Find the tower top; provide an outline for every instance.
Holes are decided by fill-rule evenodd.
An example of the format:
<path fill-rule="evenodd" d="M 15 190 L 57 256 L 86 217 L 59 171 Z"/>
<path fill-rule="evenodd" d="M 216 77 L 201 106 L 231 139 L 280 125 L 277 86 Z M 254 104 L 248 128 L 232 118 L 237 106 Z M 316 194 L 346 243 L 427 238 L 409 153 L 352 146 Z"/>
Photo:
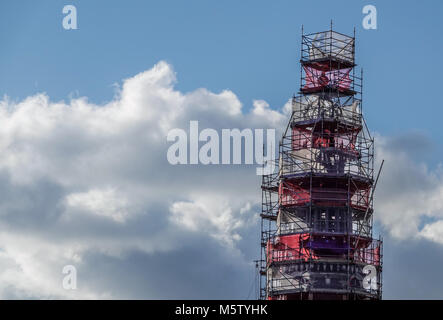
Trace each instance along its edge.
<path fill-rule="evenodd" d="M 355 66 L 355 33 L 352 37 L 333 30 L 331 29 L 330 30 L 308 34 L 302 34 L 302 41 L 301 64 L 322 64 L 331 65 L 329 64 L 339 65 L 344 68 L 352 67 Z"/>

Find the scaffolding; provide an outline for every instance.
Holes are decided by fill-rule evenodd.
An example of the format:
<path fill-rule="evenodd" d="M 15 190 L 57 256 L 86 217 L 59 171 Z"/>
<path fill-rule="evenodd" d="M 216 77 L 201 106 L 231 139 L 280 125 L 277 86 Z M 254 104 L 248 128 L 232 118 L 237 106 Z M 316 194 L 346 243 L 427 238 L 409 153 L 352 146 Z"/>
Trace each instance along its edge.
<path fill-rule="evenodd" d="M 260 298 L 274 300 L 309 299 L 382 299 L 382 239 L 372 239 L 374 172 L 374 142 L 365 123 L 362 112 L 362 74 L 355 76 L 355 31 L 352 37 L 330 30 L 306 35 L 302 33 L 301 58 L 301 86 L 298 95 L 293 97 L 291 117 L 279 145 L 279 156 L 275 164 L 279 171 L 262 177 L 261 256 L 258 266 L 260 274 Z"/>

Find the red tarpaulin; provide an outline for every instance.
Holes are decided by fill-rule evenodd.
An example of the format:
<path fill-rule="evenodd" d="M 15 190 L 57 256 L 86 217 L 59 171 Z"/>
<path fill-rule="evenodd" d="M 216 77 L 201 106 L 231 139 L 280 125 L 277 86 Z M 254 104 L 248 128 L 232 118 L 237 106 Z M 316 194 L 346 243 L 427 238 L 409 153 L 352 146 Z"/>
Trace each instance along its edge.
<path fill-rule="evenodd" d="M 312 254 L 311 256 L 310 250 L 303 248 L 302 242 L 309 239 L 309 234 L 305 233 L 306 234 L 298 234 L 283 236 L 278 237 L 273 245 L 269 240 L 267 246 L 267 262 L 270 263 L 275 261 L 279 262 L 283 261 L 292 260 L 302 259 L 307 260 L 311 257 L 313 259 L 319 258 Z"/>
<path fill-rule="evenodd" d="M 310 198 L 309 191 L 289 182 L 282 182 L 279 186 L 279 194 L 280 204 L 284 206 L 295 205 L 300 205 L 309 202 Z"/>
<path fill-rule="evenodd" d="M 350 74 L 351 68 L 342 69 L 329 71 L 324 71 L 320 70 L 307 66 L 303 66 L 306 76 L 304 89 L 313 90 L 318 90 L 322 89 L 326 87 L 332 87 L 337 88 L 342 90 L 346 90 L 350 89 L 351 83 Z"/>

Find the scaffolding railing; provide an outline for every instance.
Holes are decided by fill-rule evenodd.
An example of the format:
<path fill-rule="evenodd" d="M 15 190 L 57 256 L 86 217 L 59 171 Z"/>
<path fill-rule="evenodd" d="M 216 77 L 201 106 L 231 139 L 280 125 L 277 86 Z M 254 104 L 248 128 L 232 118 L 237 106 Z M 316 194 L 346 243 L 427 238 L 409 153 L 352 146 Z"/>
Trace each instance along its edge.
<path fill-rule="evenodd" d="M 317 219 L 309 222 L 305 219 L 297 217 L 292 217 L 283 222 L 281 222 L 276 226 L 275 235 L 287 235 L 299 233 L 313 233 L 318 234 L 344 236 L 342 235 L 358 236 L 361 228 L 360 236 L 363 238 L 372 236 L 372 232 L 371 219 L 361 220 L 353 220 L 349 224 L 349 221 L 344 219 L 339 220 L 337 219 Z"/>
<path fill-rule="evenodd" d="M 302 64 L 319 62 L 330 61 L 337 63 L 343 66 L 354 66 L 355 57 L 355 38 L 331 30 L 326 31 L 302 35 L 301 62 Z"/>
<path fill-rule="evenodd" d="M 300 248 L 291 248 L 282 244 L 282 236 L 276 244 L 272 244 L 272 239 L 268 240 L 267 251 L 267 258 L 263 273 L 267 275 L 266 291 L 269 296 L 302 292 L 348 293 L 352 292 L 366 295 L 374 295 L 374 298 L 380 298 L 382 290 L 381 284 L 382 274 L 382 242 L 378 240 L 365 241 L 365 246 L 357 249 L 352 249 L 348 246 L 339 246 L 333 247 L 324 245 L 323 247 L 317 245 L 313 248 L 310 242 L 300 241 Z M 371 278 L 366 277 L 371 271 Z"/>
<path fill-rule="evenodd" d="M 307 94 L 317 94 L 325 97 L 332 98 L 360 95 L 362 91 L 362 76 L 357 76 L 352 68 L 338 69 L 323 71 L 311 66 L 303 66 L 303 70 L 301 78 L 301 82 L 300 93 Z"/>
<path fill-rule="evenodd" d="M 355 237 L 349 237 L 344 235 L 340 237 L 328 235 L 314 235 L 307 233 L 303 233 L 287 235 L 279 235 L 274 232 L 265 232 L 263 240 L 266 241 L 267 266 L 277 262 L 287 262 L 295 260 L 301 260 L 305 261 L 312 260 L 335 260 L 353 263 L 358 263 L 369 264 L 379 266 L 381 263 L 381 253 L 382 241 L 377 239 L 367 238 L 359 241 L 359 247 L 356 248 L 352 246 L 355 241 Z"/>
<path fill-rule="evenodd" d="M 297 271 L 294 270 L 295 265 L 283 265 L 278 268 L 269 269 L 267 273 L 268 278 L 267 285 L 267 293 L 270 298 L 276 297 L 288 294 L 295 294 L 305 292 L 334 293 L 361 295 L 365 298 L 380 299 L 382 292 L 382 272 L 380 267 L 376 267 L 377 276 L 365 281 L 365 275 L 362 270 L 362 266 L 348 265 L 338 265 L 344 272 L 340 273 L 336 271 L 332 272 L 323 272 L 319 273 L 313 272 L 308 268 Z"/>
<path fill-rule="evenodd" d="M 348 208 L 353 215 L 352 222 L 363 218 L 365 212 L 369 210 L 368 220 L 371 216 L 372 212 L 372 204 L 370 200 L 370 194 L 372 186 L 372 181 L 360 181 L 351 176 L 346 179 L 337 181 L 335 177 L 331 177 L 329 184 L 317 177 L 305 178 L 303 180 L 291 178 L 286 178 L 284 176 L 278 180 L 274 177 L 263 177 L 262 192 L 262 217 L 265 218 L 275 220 L 281 210 L 284 212 L 296 212 L 300 215 L 303 211 L 307 221 L 308 220 L 306 208 L 318 208 L 329 207 L 341 210 Z M 313 216 L 314 210 L 308 214 Z"/>
<path fill-rule="evenodd" d="M 326 99 L 316 94 L 309 94 L 311 95 L 294 96 L 292 100 L 292 107 L 293 115 L 291 120 L 293 124 L 298 124 L 299 127 L 304 124 L 308 125 L 319 121 L 320 120 L 332 122 L 336 122 L 339 128 L 344 128 L 349 130 L 354 129 L 361 130 L 362 124 L 361 101 L 353 97 L 349 97 L 338 99 Z"/>
<path fill-rule="evenodd" d="M 294 206 L 302 206 L 311 204 L 318 206 L 341 207 L 349 206 L 352 208 L 364 211 L 370 206 L 369 196 L 370 192 L 370 185 L 363 189 L 351 189 L 324 187 L 317 187 L 310 185 L 300 186 L 288 180 L 281 180 L 279 191 L 279 203 L 280 207 L 286 208 Z"/>
<path fill-rule="evenodd" d="M 341 175 L 354 175 L 369 179 L 373 179 L 373 166 L 374 158 L 373 143 L 373 138 L 367 138 L 362 132 L 332 133 L 328 131 L 315 132 L 311 129 L 302 129 L 294 128 L 283 137 L 280 146 L 279 172 L 280 177 L 293 175 L 310 172 L 318 174 Z"/>

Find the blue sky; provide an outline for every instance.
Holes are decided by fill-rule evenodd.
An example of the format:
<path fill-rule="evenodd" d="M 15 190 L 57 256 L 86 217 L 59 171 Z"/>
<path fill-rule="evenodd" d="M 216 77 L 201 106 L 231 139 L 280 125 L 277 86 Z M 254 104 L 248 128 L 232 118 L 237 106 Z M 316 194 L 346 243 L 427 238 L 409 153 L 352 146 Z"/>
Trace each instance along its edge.
<path fill-rule="evenodd" d="M 177 89 L 188 92 L 202 86 L 216 92 L 229 88 L 238 95 L 245 107 L 250 107 L 253 99 L 265 99 L 273 107 L 281 107 L 299 86 L 299 50 L 301 24 L 308 33 L 327 29 L 332 18 L 337 31 L 351 34 L 355 25 L 357 32 L 357 61 L 364 69 L 364 95 L 367 120 L 373 130 L 389 134 L 408 129 L 423 130 L 441 141 L 440 119 L 443 113 L 435 97 L 439 90 L 443 48 L 441 37 L 442 24 L 441 15 L 442 3 L 437 1 L 272 1 L 127 1 L 124 6 L 118 1 L 19 1 L 2 1 L 0 15 L 0 40 L 3 45 L 0 54 L 0 92 L 16 100 L 44 90 L 54 100 L 68 99 L 73 95 L 87 96 L 92 102 L 99 103 L 113 99 L 114 91 L 113 84 L 150 67 L 160 60 L 165 60 L 173 65 L 178 75 Z M 62 8 L 66 3 L 77 6 L 79 30 L 67 31 L 62 28 Z M 378 13 L 378 30 L 364 30 L 362 26 L 362 7 L 367 4 L 376 5 Z"/>
<path fill-rule="evenodd" d="M 336 31 L 352 35 L 355 25 L 357 37 L 356 61 L 364 70 L 364 112 L 369 128 L 383 137 L 380 145 L 387 160 L 381 188 L 375 203 L 385 203 L 381 211 L 392 215 L 376 228 L 385 234 L 385 296 L 411 298 L 442 297 L 440 269 L 442 238 L 438 238 L 443 205 L 430 205 L 431 200 L 439 204 L 441 171 L 424 171 L 422 164 L 435 170 L 443 157 L 442 107 L 440 98 L 443 48 L 441 37 L 443 3 L 439 1 L 358 1 L 354 0 L 316 1 L 222 1 L 198 0 L 176 1 L 56 0 L 34 1 L 15 0 L 0 2 L 0 95 L 6 95 L 15 102 L 43 92 L 53 101 L 65 101 L 68 116 L 59 119 L 54 108 L 39 109 L 39 103 L 29 102 L 29 109 L 39 111 L 25 116 L 19 112 L 3 124 L 0 112 L 0 128 L 8 128 L 13 147 L 0 143 L 2 154 L 13 154 L 10 159 L 25 159 L 29 150 L 38 160 L 29 169 L 12 162 L 4 165 L 0 157 L 0 190 L 7 190 L 0 197 L 0 212 L 11 220 L 0 218 L 0 229 L 13 230 L 9 242 L 32 229 L 41 249 L 48 245 L 38 236 L 45 235 L 74 247 L 84 245 L 84 275 L 97 286 L 79 297 L 100 297 L 101 292 L 118 292 L 114 297 L 155 298 L 164 285 L 156 280 L 152 288 L 145 288 L 153 279 L 145 270 L 155 273 L 170 271 L 171 292 L 166 292 L 160 297 L 175 298 L 188 293 L 189 279 L 203 279 L 191 297 L 201 298 L 207 292 L 210 297 L 225 298 L 236 292 L 238 298 L 246 298 L 241 289 L 249 290 L 251 269 L 248 263 L 258 256 L 250 245 L 258 245 L 258 225 L 251 225 L 249 218 L 258 207 L 251 208 L 240 203 L 214 208 L 233 219 L 233 225 L 248 225 L 239 231 L 230 225 L 224 231 L 203 220 L 224 241 L 238 232 L 243 238 L 237 245 L 245 260 L 236 265 L 231 252 L 212 238 L 173 229 L 170 224 L 171 206 L 205 208 L 206 201 L 184 191 L 171 194 L 173 188 L 185 189 L 179 183 L 185 181 L 193 192 L 214 192 L 209 198 L 228 193 L 227 200 L 238 199 L 236 188 L 241 191 L 247 201 L 259 196 L 259 182 L 249 171 L 238 178 L 236 169 L 202 168 L 196 180 L 193 170 L 164 167 L 164 143 L 152 146 L 141 138 L 146 131 L 157 124 L 135 112 L 142 120 L 134 124 L 135 130 L 126 132 L 125 122 L 130 110 L 120 109 L 121 123 L 117 121 L 118 137 L 93 135 L 96 123 L 113 123 L 91 111 L 91 123 L 69 103 L 72 98 L 85 97 L 93 104 L 102 106 L 107 101 L 125 102 L 125 98 L 115 99 L 117 83 L 121 89 L 124 80 L 150 69 L 162 59 L 170 65 L 146 72 L 143 77 L 159 79 L 175 70 L 178 81 L 174 90 L 185 94 L 202 87 L 216 94 L 228 89 L 237 95 L 247 111 L 253 108 L 253 99 L 266 100 L 273 109 L 280 109 L 298 89 L 300 80 L 300 41 L 302 24 L 308 33 L 327 30 L 332 18 Z M 113 200 L 117 189 L 122 190 L 123 200 L 117 198 L 115 207 L 124 206 L 126 197 L 141 207 L 127 209 L 131 218 L 127 225 L 119 225 L 102 217 L 87 217 L 80 200 L 96 197 Z M 163 227 L 180 250 L 170 252 L 168 245 L 155 257 L 139 248 L 140 244 L 161 239 Z M 193 106 L 195 114 L 225 123 L 248 127 L 248 117 L 224 118 L 218 108 L 213 114 L 202 106 Z M 72 3 L 77 9 L 79 30 L 62 29 L 62 7 Z M 362 7 L 368 4 L 376 5 L 378 30 L 362 29 Z M 236 100 L 228 96 L 207 97 L 204 92 L 196 92 L 191 98 L 198 96 L 211 107 L 220 108 L 218 99 L 235 106 Z M 107 235 L 119 235 L 119 249 L 129 247 L 126 258 L 103 253 L 114 249 Z M 183 278 L 174 268 L 177 257 L 189 257 Z M 218 284 L 211 285 L 212 271 L 200 269 L 205 264 L 210 264 L 220 278 Z M 169 118 L 174 118 L 174 99 L 162 104 Z M 154 114 L 158 111 L 150 99 L 158 94 L 156 86 L 145 97 Z M 95 235 L 105 248 L 96 252 L 88 246 Z M 0 297 L 21 297 L 21 291 L 2 293 L 2 275 L 0 271 Z M 46 255 L 30 245 L 29 255 L 36 259 Z M 424 265 L 414 258 L 433 256 L 434 264 Z M 154 222 L 140 213 L 153 209 L 158 217 Z M 135 272 L 125 274 L 125 286 L 115 280 L 129 267 Z M 43 293 L 43 297 L 67 297 L 55 290 Z M 137 85 L 127 87 L 128 95 L 141 94 Z M 415 196 L 419 199 L 416 207 L 409 209 L 407 200 Z M 47 119 L 60 121 L 59 126 L 41 126 Z M 174 181 L 173 186 L 160 187 L 165 180 L 163 173 Z M 89 164 L 81 170 L 73 159 L 77 157 Z M 61 261 L 69 261 L 63 248 L 56 252 Z M 154 183 L 160 184 L 158 195 L 149 194 Z M 247 219 L 237 221 L 237 212 L 246 212 Z M 96 264 L 109 269 L 107 274 L 94 269 Z M 66 215 L 75 221 L 68 226 L 61 217 Z M 212 189 L 206 187 L 216 178 L 221 182 Z M 35 136 L 28 136 L 27 125 L 36 129 Z M 418 218 L 419 229 L 408 229 Z M 11 244 L 11 257 L 20 250 Z M 70 236 L 81 239 L 73 244 L 68 241 Z M 426 225 L 430 226 L 420 239 L 420 232 Z M 48 270 L 59 270 L 48 261 Z M 394 222 L 404 222 L 398 231 Z M 408 231 L 417 236 L 417 241 L 408 236 Z M 229 283 L 223 280 L 230 276 L 235 280 Z M 90 157 L 81 158 L 85 149 Z M 205 255 L 217 251 L 217 257 Z M 412 277 L 407 267 L 416 271 Z M 255 118 L 259 125 L 267 122 Z M 101 146 L 110 147 L 102 153 Z"/>

